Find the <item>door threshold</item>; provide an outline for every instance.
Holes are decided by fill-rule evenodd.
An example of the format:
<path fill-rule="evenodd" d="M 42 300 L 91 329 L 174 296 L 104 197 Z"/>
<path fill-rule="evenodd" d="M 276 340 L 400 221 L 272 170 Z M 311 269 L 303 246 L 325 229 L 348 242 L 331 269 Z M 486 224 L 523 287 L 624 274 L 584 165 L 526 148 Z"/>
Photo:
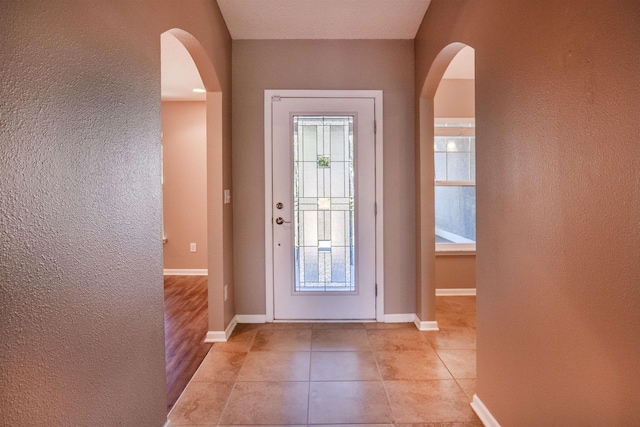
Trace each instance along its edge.
<path fill-rule="evenodd" d="M 274 319 L 272 323 L 375 323 L 378 321 L 374 319 Z"/>

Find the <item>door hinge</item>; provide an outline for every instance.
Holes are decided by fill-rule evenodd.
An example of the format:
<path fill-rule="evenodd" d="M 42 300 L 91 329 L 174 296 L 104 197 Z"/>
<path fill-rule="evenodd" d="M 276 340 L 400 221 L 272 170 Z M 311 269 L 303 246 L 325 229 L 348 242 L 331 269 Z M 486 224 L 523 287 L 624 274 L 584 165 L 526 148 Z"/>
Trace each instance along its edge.
<path fill-rule="evenodd" d="M 374 202 L 374 216 L 378 215 L 377 214 L 377 202 Z"/>
<path fill-rule="evenodd" d="M 279 96 L 275 95 L 277 96 L 272 96 L 272 102 L 280 102 L 281 100 L 281 96 Z"/>
<path fill-rule="evenodd" d="M 374 120 L 374 134 L 377 134 L 377 122 L 378 121 Z"/>
<path fill-rule="evenodd" d="M 377 298 L 378 294 L 378 286 L 376 282 L 375 287 L 375 295 Z"/>

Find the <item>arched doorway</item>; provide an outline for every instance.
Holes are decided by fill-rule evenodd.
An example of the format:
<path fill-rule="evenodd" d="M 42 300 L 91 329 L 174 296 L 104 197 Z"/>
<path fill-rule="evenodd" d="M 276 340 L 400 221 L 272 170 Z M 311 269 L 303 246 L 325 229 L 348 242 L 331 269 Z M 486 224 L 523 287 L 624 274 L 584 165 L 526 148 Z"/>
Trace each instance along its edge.
<path fill-rule="evenodd" d="M 165 254 L 165 273 L 181 279 L 165 280 L 165 290 L 168 282 L 184 297 L 174 309 L 173 317 L 179 316 L 181 311 L 189 311 L 191 324 L 176 327 L 168 318 L 169 305 L 165 299 L 168 401 L 171 407 L 206 354 L 209 346 L 203 344 L 210 331 L 224 331 L 224 304 L 226 297 L 224 286 L 224 205 L 227 201 L 223 196 L 222 92 L 215 70 L 203 48 L 193 36 L 181 29 L 171 29 L 161 35 L 163 143 L 163 223 Z M 180 288 L 184 282 L 196 290 Z M 185 302 L 193 307 L 181 307 Z M 179 319 L 176 323 L 183 323 L 186 319 Z M 200 276 L 196 282 L 192 276 Z"/>
<path fill-rule="evenodd" d="M 435 168 L 434 193 L 436 248 L 435 277 L 436 295 L 445 296 L 475 296 L 476 202 L 475 169 L 476 146 L 475 141 L 475 50 L 468 46 L 460 50 L 449 64 L 439 84 L 434 97 L 434 162 Z"/>
<path fill-rule="evenodd" d="M 436 289 L 435 264 L 435 257 L 436 237 L 434 231 L 436 227 L 434 209 L 435 189 L 434 185 L 435 169 L 434 159 L 435 121 L 435 106 L 434 102 L 438 89 L 447 69 L 456 55 L 467 46 L 462 43 L 452 43 L 443 49 L 433 62 L 421 91 L 418 108 L 419 126 L 418 157 L 417 206 L 417 301 L 416 313 L 420 321 L 419 325 L 421 330 L 437 330 L 435 299 Z"/>
<path fill-rule="evenodd" d="M 429 330 L 429 340 L 454 379 L 470 400 L 475 393 L 476 373 L 475 241 L 475 51 L 462 43 L 454 43 L 443 49 L 434 61 L 428 74 L 419 100 L 419 136 L 418 235 L 418 292 L 417 311 L 421 330 Z"/>

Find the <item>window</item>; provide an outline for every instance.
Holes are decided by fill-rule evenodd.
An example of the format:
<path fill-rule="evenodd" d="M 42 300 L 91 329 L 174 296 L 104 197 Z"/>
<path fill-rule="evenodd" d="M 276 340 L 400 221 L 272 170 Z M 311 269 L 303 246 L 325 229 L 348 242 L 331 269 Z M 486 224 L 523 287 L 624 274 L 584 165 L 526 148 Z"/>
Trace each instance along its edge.
<path fill-rule="evenodd" d="M 436 252 L 454 251 L 452 252 L 475 251 L 476 233 L 476 199 L 475 176 L 475 125 L 473 121 L 458 121 L 437 119 L 435 126 L 434 153 L 435 171 L 435 226 Z"/>

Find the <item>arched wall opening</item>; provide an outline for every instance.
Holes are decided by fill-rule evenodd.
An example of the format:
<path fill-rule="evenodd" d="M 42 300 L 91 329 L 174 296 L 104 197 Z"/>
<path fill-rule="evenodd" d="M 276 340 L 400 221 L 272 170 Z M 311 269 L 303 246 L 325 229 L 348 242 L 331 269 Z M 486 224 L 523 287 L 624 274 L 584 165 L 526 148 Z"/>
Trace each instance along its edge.
<path fill-rule="evenodd" d="M 171 111 L 172 125 L 179 127 L 179 131 L 174 133 L 174 143 L 181 144 L 172 153 L 182 150 L 183 160 L 190 149 L 190 156 L 176 167 L 197 169 L 197 179 L 190 182 L 199 188 L 181 189 L 176 192 L 181 194 L 175 203 L 182 204 L 182 217 L 171 218 L 174 224 L 183 222 L 172 232 L 167 232 L 165 239 L 165 249 L 175 241 L 179 242 L 179 258 L 188 262 L 197 256 L 199 264 L 166 265 L 167 259 L 165 255 L 165 274 L 190 274 L 207 276 L 207 328 L 206 337 L 198 338 L 209 342 L 226 340 L 225 329 L 225 301 L 228 297 L 228 292 L 225 288 L 225 265 L 225 239 L 229 239 L 224 232 L 224 207 L 230 200 L 225 197 L 223 178 L 224 167 L 223 158 L 223 96 L 220 83 L 215 69 L 202 45 L 190 34 L 176 27 L 161 34 L 162 68 L 163 133 L 169 124 L 165 112 Z M 189 212 L 191 208 L 203 211 L 197 214 L 199 223 L 194 231 L 193 224 L 186 224 L 191 216 Z M 183 74 L 180 67 L 172 70 L 164 62 L 174 60 L 188 67 Z M 177 56 L 166 54 L 166 46 L 171 44 Z M 189 238 L 177 235 L 186 228 L 192 233 Z M 163 151 L 163 169 L 169 152 L 166 147 Z M 165 72 L 180 74 L 172 77 L 164 76 Z M 173 79 L 171 90 L 165 86 Z M 163 146 L 167 136 L 163 135 Z M 167 226 L 168 216 L 164 221 Z M 193 177 L 193 171 L 188 171 Z"/>
<path fill-rule="evenodd" d="M 207 236 L 207 148 L 206 91 L 198 69 L 186 47 L 168 31 L 161 35 L 161 85 L 162 117 L 162 163 L 163 217 L 163 258 L 165 275 L 207 275 Z"/>
<path fill-rule="evenodd" d="M 436 113 L 435 101 L 438 89 L 448 68 L 456 56 L 465 48 L 472 49 L 465 44 L 457 42 L 447 46 L 437 55 L 430 68 L 421 91 L 418 108 L 418 117 L 419 123 L 417 153 L 417 172 L 416 199 L 417 237 L 416 246 L 417 257 L 416 312 L 421 330 L 438 330 L 438 325 L 436 319 L 436 236 L 434 232 L 436 228 L 435 215 L 435 194 L 434 179 L 436 175 L 434 160 L 435 121 Z M 473 283 L 475 287 L 475 257 L 474 255 L 471 271 Z M 469 117 L 470 113 L 464 112 L 463 116 Z M 465 119 L 461 116 L 455 119 Z M 472 252 L 475 253 L 475 245 Z"/>

